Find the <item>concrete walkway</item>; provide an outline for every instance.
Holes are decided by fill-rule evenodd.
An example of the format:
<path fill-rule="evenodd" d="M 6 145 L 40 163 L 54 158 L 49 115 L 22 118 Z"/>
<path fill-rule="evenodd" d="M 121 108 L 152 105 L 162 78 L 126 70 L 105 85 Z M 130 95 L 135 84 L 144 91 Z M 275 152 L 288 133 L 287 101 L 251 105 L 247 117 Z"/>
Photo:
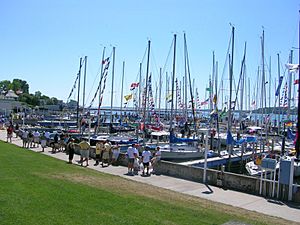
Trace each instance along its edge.
<path fill-rule="evenodd" d="M 238 207 L 252 211 L 283 218 L 300 224 L 300 205 L 288 205 L 282 202 L 267 199 L 262 197 L 224 189 L 199 183 L 162 175 L 158 176 L 154 175 L 147 177 L 143 177 L 139 175 L 133 176 L 124 175 L 127 173 L 127 168 L 120 166 L 111 166 L 103 168 L 100 166 L 94 166 L 94 160 L 89 160 L 89 168 L 105 173 L 113 174 L 114 175 L 159 187 L 201 198 L 234 206 L 234 207 Z M 64 153 L 51 154 L 50 148 L 46 148 L 44 154 L 61 160 L 68 161 L 68 156 Z M 13 137 L 12 143 L 22 147 L 22 142 L 20 138 Z M 0 140 L 6 141 L 6 132 L 2 130 L 0 132 Z M 40 147 L 31 149 L 33 151 L 40 152 L 41 148 Z M 79 156 L 75 155 L 74 159 L 79 161 Z"/>

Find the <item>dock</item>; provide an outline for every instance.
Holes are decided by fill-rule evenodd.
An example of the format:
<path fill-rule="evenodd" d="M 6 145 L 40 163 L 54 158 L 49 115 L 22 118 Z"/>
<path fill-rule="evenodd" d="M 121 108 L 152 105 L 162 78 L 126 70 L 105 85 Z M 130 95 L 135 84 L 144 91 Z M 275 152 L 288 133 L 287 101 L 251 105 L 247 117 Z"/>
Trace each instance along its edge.
<path fill-rule="evenodd" d="M 229 162 L 229 155 L 224 155 L 226 156 L 218 157 L 207 158 L 207 167 L 210 168 L 219 166 L 224 165 Z M 205 159 L 198 159 L 200 160 L 196 160 L 178 163 L 178 164 L 187 166 L 191 166 L 204 167 L 204 165 Z M 235 162 L 241 160 L 241 153 L 236 153 L 231 155 L 231 162 Z M 251 158 L 253 153 L 251 152 L 245 152 L 243 155 L 243 160 L 245 160 Z"/>

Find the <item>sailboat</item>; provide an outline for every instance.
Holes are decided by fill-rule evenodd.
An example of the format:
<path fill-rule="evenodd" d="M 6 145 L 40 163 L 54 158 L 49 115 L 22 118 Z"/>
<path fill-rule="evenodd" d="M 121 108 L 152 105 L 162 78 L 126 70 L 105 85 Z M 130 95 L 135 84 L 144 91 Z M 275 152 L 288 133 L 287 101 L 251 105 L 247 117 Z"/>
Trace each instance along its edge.
<path fill-rule="evenodd" d="M 176 34 L 174 34 L 174 44 L 173 61 L 172 84 L 172 89 L 171 93 L 172 95 L 171 100 L 171 105 L 170 130 L 169 143 L 164 145 L 159 146 L 162 154 L 161 153 L 161 158 L 167 160 L 172 160 L 193 159 L 199 159 L 204 156 L 204 151 L 201 149 L 200 144 L 200 139 L 180 138 L 176 137 L 174 131 L 173 126 L 174 96 L 175 71 L 176 49 Z M 185 45 L 186 47 L 186 42 Z"/>

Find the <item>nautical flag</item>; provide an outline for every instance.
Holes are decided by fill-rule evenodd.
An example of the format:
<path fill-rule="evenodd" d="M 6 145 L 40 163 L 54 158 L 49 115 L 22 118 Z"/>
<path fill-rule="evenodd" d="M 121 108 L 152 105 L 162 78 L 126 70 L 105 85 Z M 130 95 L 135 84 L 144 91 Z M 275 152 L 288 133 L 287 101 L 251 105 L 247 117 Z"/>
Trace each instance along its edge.
<path fill-rule="evenodd" d="M 205 89 L 207 90 L 205 91 L 211 92 L 212 90 L 210 87 Z"/>
<path fill-rule="evenodd" d="M 292 121 L 289 121 L 284 124 L 288 127 L 291 127 L 293 125 Z"/>
<path fill-rule="evenodd" d="M 294 80 L 294 85 L 299 84 L 299 79 L 295 79 L 297 80 Z"/>
<path fill-rule="evenodd" d="M 282 86 L 283 76 L 280 76 L 279 81 L 275 94 L 275 96 L 278 96 L 280 92 L 281 84 Z"/>
<path fill-rule="evenodd" d="M 287 91 L 287 82 L 286 82 L 284 87 L 282 96 L 280 100 L 280 105 L 282 105 L 284 107 L 288 107 Z"/>
<path fill-rule="evenodd" d="M 215 94 L 213 98 L 213 103 L 216 104 L 217 104 L 217 95 Z"/>
<path fill-rule="evenodd" d="M 226 108 L 225 106 L 223 110 L 220 114 L 220 118 L 221 118 L 227 115 Z"/>
<path fill-rule="evenodd" d="M 131 91 L 138 87 L 139 86 L 139 82 L 135 83 L 135 82 L 130 85 L 130 89 Z"/>
<path fill-rule="evenodd" d="M 168 94 L 168 96 L 166 98 L 167 101 L 170 102 L 172 101 L 172 94 Z"/>
<path fill-rule="evenodd" d="M 286 64 L 286 68 L 290 71 L 288 72 L 297 72 L 299 68 L 299 64 L 288 64 L 290 63 Z"/>
<path fill-rule="evenodd" d="M 131 100 L 133 95 L 131 94 L 127 95 L 124 96 L 124 97 L 126 101 L 127 101 Z"/>
<path fill-rule="evenodd" d="M 98 108 L 98 115 L 100 112 L 100 108 L 102 104 L 103 97 L 105 88 L 106 87 L 106 83 L 108 72 L 109 67 L 110 63 L 109 57 L 107 58 L 103 61 L 105 66 L 104 65 L 104 69 L 101 75 L 100 82 L 100 87 L 101 89 L 102 80 L 103 82 L 103 86 L 101 90 L 100 96 L 100 100 Z"/>
<path fill-rule="evenodd" d="M 204 105 L 208 104 L 209 98 L 204 101 L 199 104 Z"/>

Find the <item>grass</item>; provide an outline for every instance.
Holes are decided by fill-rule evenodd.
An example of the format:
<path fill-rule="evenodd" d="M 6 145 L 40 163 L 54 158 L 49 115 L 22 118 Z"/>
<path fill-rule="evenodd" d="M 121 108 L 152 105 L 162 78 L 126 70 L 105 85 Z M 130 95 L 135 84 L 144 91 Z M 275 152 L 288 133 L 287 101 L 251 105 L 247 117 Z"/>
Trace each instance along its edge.
<path fill-rule="evenodd" d="M 0 224 L 97 224 L 168 224 L 221 224 L 231 221 L 239 221 L 250 224 L 293 224 L 282 219 L 267 216 L 221 204 L 147 185 L 73 165 L 69 165 L 62 161 L 9 144 L 0 141 Z"/>

